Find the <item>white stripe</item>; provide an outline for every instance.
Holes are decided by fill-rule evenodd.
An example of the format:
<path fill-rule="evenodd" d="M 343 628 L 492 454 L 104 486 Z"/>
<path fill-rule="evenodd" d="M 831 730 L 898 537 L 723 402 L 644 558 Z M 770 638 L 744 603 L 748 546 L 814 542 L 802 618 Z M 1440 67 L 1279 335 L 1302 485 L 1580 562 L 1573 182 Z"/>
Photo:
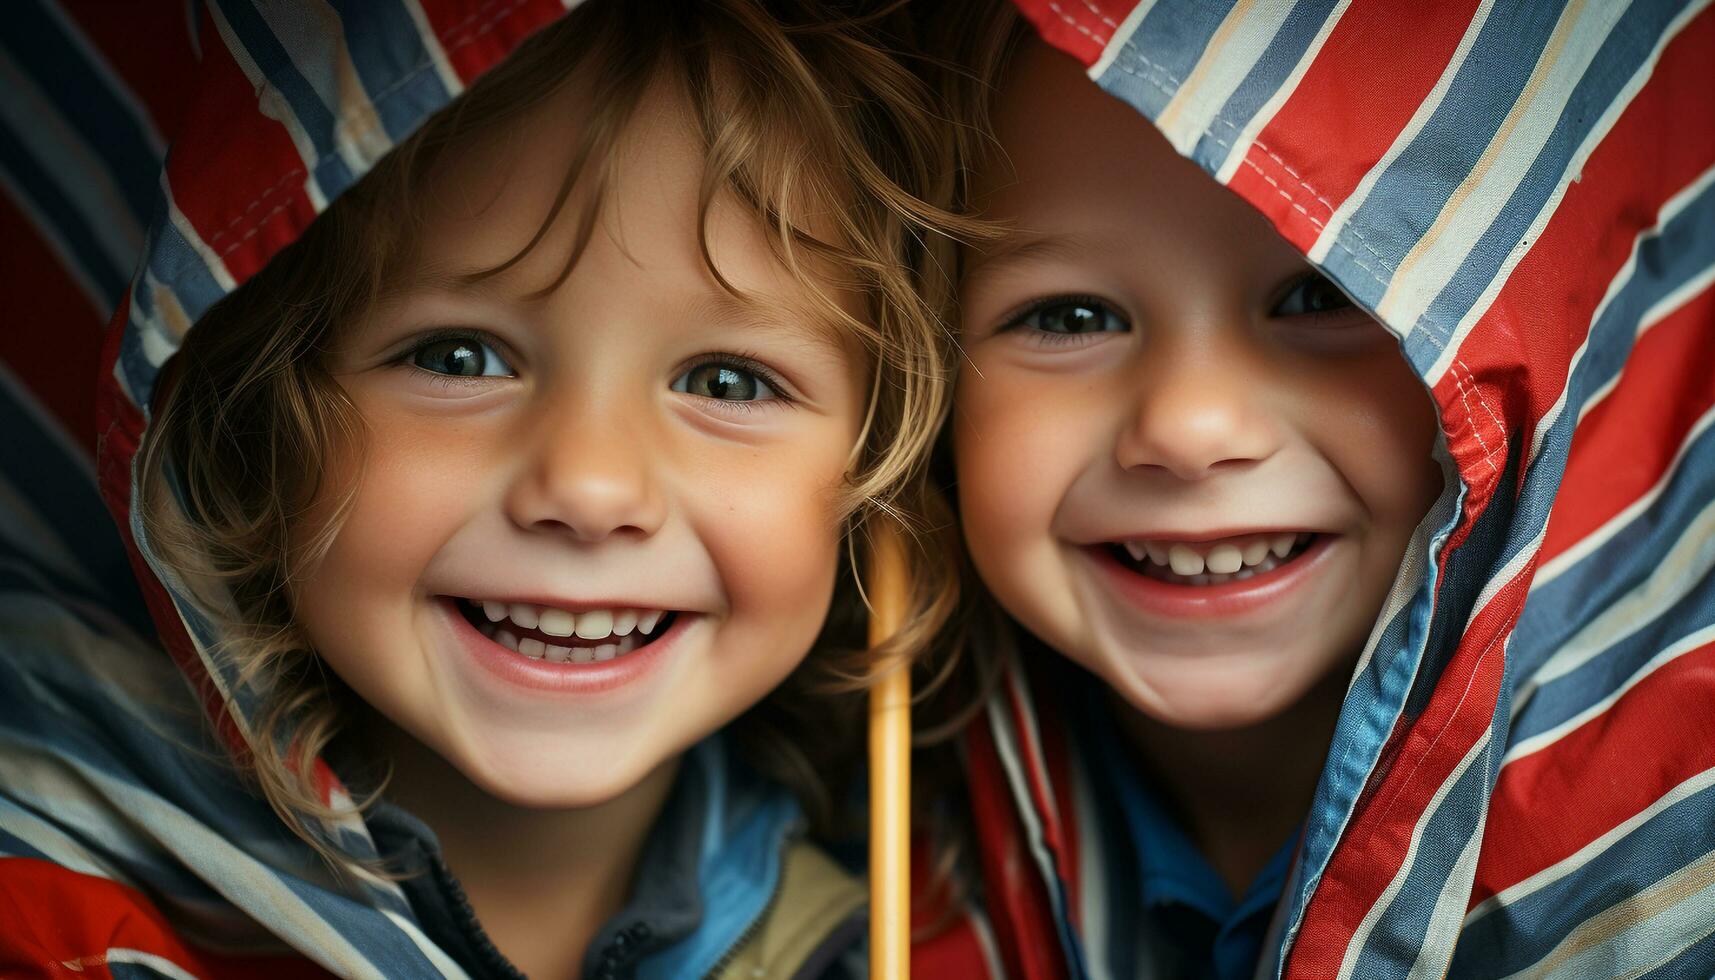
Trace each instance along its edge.
<path fill-rule="evenodd" d="M 1636 685 L 1656 671 L 1684 655 L 1715 641 L 1715 625 L 1711 625 L 1680 639 L 1652 657 L 1615 690 L 1599 701 L 1550 729 L 1541 732 L 1510 747 L 1502 763 L 1503 768 L 1512 762 L 1540 751 L 1609 709 Z"/>
<path fill-rule="evenodd" d="M 333 121 L 333 147 L 356 177 L 365 173 L 394 146 L 377 113 L 350 54 L 349 25 L 323 0 L 301 0 L 290 5 L 260 3 L 255 8 L 298 72 L 322 102 Z"/>
<path fill-rule="evenodd" d="M 1077 823 L 1079 889 L 1078 904 L 1080 933 L 1086 953 L 1087 975 L 1094 980 L 1112 980 L 1109 951 L 1110 935 L 1108 876 L 1112 871 L 1102 851 L 1103 835 L 1088 771 L 1076 755 L 1072 760 L 1069 777 L 1074 800 L 1073 818 Z M 1131 875 L 1122 872 L 1121 881 L 1131 882 Z"/>
<path fill-rule="evenodd" d="M 1454 786 L 1477 757 L 1484 752 L 1490 743 L 1492 729 L 1486 729 L 1447 778 L 1438 788 L 1414 826 L 1404 859 L 1390 882 L 1370 908 L 1347 945 L 1338 975 L 1338 980 L 1351 980 L 1359 958 L 1379 920 L 1402 888 L 1414 865 L 1415 858 L 1428 824 Z"/>
<path fill-rule="evenodd" d="M 1646 579 L 1607 606 L 1562 645 L 1516 690 L 1513 714 L 1515 718 L 1537 689 L 1569 674 L 1651 624 L 1695 588 L 1702 584 L 1715 568 L 1715 502 L 1705 507 L 1680 533 L 1672 547 L 1661 556 Z"/>
<path fill-rule="evenodd" d="M 1216 178 L 1222 184 L 1228 184 L 1247 157 L 1250 148 L 1259 134 L 1292 96 L 1348 8 L 1352 0 L 1339 0 L 1321 26 L 1317 34 L 1286 79 L 1234 138 Z M 1285 162 L 1264 147 L 1259 147 L 1284 168 L 1288 167 Z M 1303 188 L 1309 193 L 1314 193 L 1306 183 Z"/>
<path fill-rule="evenodd" d="M 428 53 L 440 81 L 451 97 L 455 98 L 464 92 L 463 82 L 451 64 L 419 0 L 403 0 L 403 5 L 408 12 L 415 25 L 420 42 Z M 576 5 L 577 0 L 569 0 L 566 4 L 567 10 Z"/>
<path fill-rule="evenodd" d="M 1467 838 L 1437 898 L 1416 957 L 1407 976 L 1407 980 L 1427 980 L 1446 976 L 1462 927 L 1463 914 L 1471 892 L 1486 825 L 1488 808 L 1486 797 L 1477 822 Z"/>
<path fill-rule="evenodd" d="M 1043 827 L 1030 791 L 1030 785 L 1019 756 L 1018 747 L 1005 717 L 1005 690 L 997 689 L 991 698 L 986 712 L 995 741 L 998 755 L 1008 779 L 1025 830 L 1026 842 L 1044 880 L 1045 888 L 1056 915 L 1064 917 L 1066 912 L 1060 891 L 1056 884 L 1057 875 L 1052 858 L 1045 849 Z M 1011 674 L 1017 670 L 1015 665 L 1007 668 Z"/>
<path fill-rule="evenodd" d="M 1582 174 L 1584 165 L 1613 128 L 1652 74 L 1664 49 L 1692 18 L 1708 6 L 1710 0 L 1695 0 L 1664 30 L 1655 47 L 1612 101 L 1568 162 L 1554 190 L 1469 311 L 1464 314 L 1425 380 L 1433 387 L 1449 367 L 1464 338 L 1487 311 L 1533 243 L 1537 241 L 1572 185 Z"/>
<path fill-rule="evenodd" d="M 1378 318 L 1411 332 L 1507 204 L 1563 116 L 1572 93 L 1629 4 L 1612 0 L 1572 0 L 1562 13 L 1522 91 L 1477 162 L 1450 195 L 1429 228 L 1401 260 L 1376 311 Z M 1436 384 L 1445 364 L 1427 380 Z M 1450 353 L 1457 343 L 1447 344 Z"/>
<path fill-rule="evenodd" d="M 1294 7 L 1290 4 L 1244 2 L 1240 0 L 1217 29 L 1202 56 L 1155 121 L 1179 153 L 1188 155 L 1206 132 L 1224 142 L 1237 135 L 1237 130 L 1219 114 L 1233 93 L 1254 68 Z M 1214 132 L 1217 125 L 1224 127 L 1224 132 Z"/>
<path fill-rule="evenodd" d="M 302 185 L 310 197 L 317 212 L 325 210 L 328 201 L 316 178 L 316 169 L 319 159 L 314 143 L 289 103 L 256 64 L 226 19 L 219 3 L 210 3 L 205 5 L 224 44 L 257 93 L 259 111 L 280 123 L 286 130 L 300 158 L 305 173 Z"/>
<path fill-rule="evenodd" d="M 106 964 L 123 963 L 142 966 L 172 980 L 200 980 L 197 976 L 180 967 L 176 964 L 158 955 L 134 949 L 124 948 L 109 948 L 105 953 Z"/>
<path fill-rule="evenodd" d="M 967 918 L 985 963 L 987 980 L 1006 980 L 1007 976 L 992 927 L 986 915 L 980 907 L 969 904 L 966 909 Z"/>
<path fill-rule="evenodd" d="M 1348 691 L 1368 666 L 1386 628 L 1413 599 L 1427 574 L 1430 560 L 1439 553 L 1432 553 L 1434 535 L 1452 519 L 1459 495 L 1459 478 L 1439 439 L 1434 453 L 1443 470 L 1443 489 L 1437 500 L 1419 523 L 1409 543 L 1396 576 L 1358 660 L 1352 671 Z"/>
<path fill-rule="evenodd" d="M 1322 265 L 1351 218 L 1366 201 L 1380 179 L 1403 152 L 1413 144 L 1428 121 L 1440 107 L 1481 32 L 1492 10 L 1494 0 L 1481 0 L 1459 43 L 1439 78 L 1385 153 L 1360 181 L 1354 190 L 1336 209 L 1307 255 L 1311 262 Z M 1372 261 L 1379 261 L 1380 256 L 1372 256 Z"/>
<path fill-rule="evenodd" d="M 1630 254 L 1612 279 L 1586 325 L 1583 339 L 1569 362 L 1567 377 L 1573 376 L 1587 351 L 1593 330 L 1614 300 L 1635 277 L 1638 255 L 1646 242 L 1660 236 L 1663 229 L 1715 180 L 1715 167 L 1711 167 L 1668 200 L 1658 212 L 1652 226 L 1634 237 Z M 1706 287 L 1715 277 L 1715 265 L 1665 297 L 1646 312 L 1637 326 L 1633 342 L 1650 328 L 1701 290 L 1692 284 L 1701 282 Z M 1534 464 L 1549 432 L 1565 408 L 1570 388 L 1568 384 L 1562 386 L 1555 403 L 1545 412 L 1535 431 L 1528 458 Z M 1621 374 L 1617 374 L 1589 396 L 1579 408 L 1580 420 L 1617 385 Z"/>
<path fill-rule="evenodd" d="M 67 200 L 92 240 L 119 276 L 124 276 L 134 267 L 143 247 L 144 231 L 114 178 L 112 169 L 64 117 L 58 107 L 10 57 L 0 50 L 0 123 L 7 127 L 57 191 Z"/>
<path fill-rule="evenodd" d="M 1715 932 L 1715 916 L 1709 911 L 1715 907 L 1715 851 L 1710 851 L 1645 890 L 1628 897 L 1571 931 L 1547 956 L 1511 977 L 1611 977 L 1622 980 L 1639 977 L 1671 961 L 1688 947 Z M 1658 894 L 1680 891 L 1683 885 L 1699 889 L 1659 908 Z M 1622 924 L 1629 924 L 1605 935 L 1603 931 Z"/>
<path fill-rule="evenodd" d="M 382 910 L 384 915 L 415 944 L 429 962 L 445 977 L 460 980 L 469 976 L 448 954 L 427 937 L 415 923 L 391 910 Z"/>
<path fill-rule="evenodd" d="M 82 843 L 56 826 L 42 819 L 33 812 L 15 804 L 6 796 L 0 794 L 0 829 L 16 837 L 60 866 L 76 873 L 117 881 L 134 888 L 136 883 L 128 879 Z"/>
<path fill-rule="evenodd" d="M 384 973 L 288 887 L 278 871 L 259 862 L 244 850 L 164 799 L 88 764 L 58 757 L 40 761 L 15 753 L 0 753 L 0 778 L 24 801 L 62 813 L 79 807 L 108 818 L 117 812 L 159 842 L 209 886 L 304 955 L 341 976 L 383 978 Z"/>
<path fill-rule="evenodd" d="M 177 204 L 175 195 L 164 170 L 161 179 L 162 192 L 167 205 L 170 222 L 202 261 L 210 275 L 224 292 L 230 293 L 237 288 L 238 283 L 227 267 L 222 256 L 216 253 L 210 244 L 206 242 Z"/>
<path fill-rule="evenodd" d="M 1099 81 L 1126 47 L 1130 45 L 1132 37 L 1155 4 L 1156 0 L 1140 0 L 1121 21 L 1115 26 L 1109 18 L 1103 17 L 1103 23 L 1114 27 L 1113 32 L 1100 57 L 1088 70 L 1087 74 L 1091 79 Z"/>
<path fill-rule="evenodd" d="M 1524 898 L 1551 885 L 1592 862 L 1615 844 L 1674 805 L 1715 785 L 1715 767 L 1692 776 L 1670 790 L 1644 809 L 1593 840 L 1573 854 L 1490 896 L 1471 909 L 1464 920 L 1467 927 L 1499 908 L 1517 903 Z"/>
<path fill-rule="evenodd" d="M 1533 583 L 1533 590 L 1558 577 L 1605 544 L 1650 508 L 1672 482 L 1690 449 L 1715 422 L 1715 406 L 1695 421 L 1660 479 L 1651 488 L 1596 530 L 1587 535 L 1543 565 Z"/>

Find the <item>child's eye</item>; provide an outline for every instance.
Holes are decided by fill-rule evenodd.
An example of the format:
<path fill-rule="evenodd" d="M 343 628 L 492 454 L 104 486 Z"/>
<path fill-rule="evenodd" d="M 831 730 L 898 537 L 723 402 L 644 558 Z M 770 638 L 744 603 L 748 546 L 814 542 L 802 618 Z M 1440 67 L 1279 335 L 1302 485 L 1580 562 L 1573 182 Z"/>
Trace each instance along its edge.
<path fill-rule="evenodd" d="M 489 344 L 472 337 L 444 337 L 427 341 L 412 350 L 409 355 L 410 364 L 435 374 L 452 377 L 512 377 L 515 372 Z"/>
<path fill-rule="evenodd" d="M 1010 321 L 1006 329 L 1025 328 L 1038 334 L 1058 338 L 1128 331 L 1129 323 L 1105 303 L 1092 297 L 1055 297 L 1034 305 Z"/>
<path fill-rule="evenodd" d="M 730 362 L 712 361 L 694 366 L 676 378 L 670 386 L 672 390 L 721 401 L 744 402 L 772 399 L 779 397 L 773 386 L 761 376 L 760 372 Z"/>
<path fill-rule="evenodd" d="M 1322 274 L 1312 273 L 1298 279 L 1270 313 L 1273 317 L 1290 317 L 1326 313 L 1353 307 L 1351 300 Z"/>

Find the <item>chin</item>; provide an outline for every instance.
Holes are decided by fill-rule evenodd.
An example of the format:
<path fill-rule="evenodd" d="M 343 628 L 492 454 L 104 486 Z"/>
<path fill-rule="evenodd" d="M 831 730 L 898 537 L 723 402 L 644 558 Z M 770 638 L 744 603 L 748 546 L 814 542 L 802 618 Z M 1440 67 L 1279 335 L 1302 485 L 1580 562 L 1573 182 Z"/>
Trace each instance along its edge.
<path fill-rule="evenodd" d="M 512 807 L 534 810 L 561 810 L 597 807 L 616 800 L 640 784 L 655 767 L 634 765 L 597 752 L 578 759 L 547 757 L 539 759 L 537 764 L 524 766 L 499 764 L 459 766 L 468 780 L 490 796 Z"/>
<path fill-rule="evenodd" d="M 1185 731 L 1209 733 L 1240 730 L 1260 725 L 1290 710 L 1305 691 L 1281 678 L 1272 677 L 1255 664 L 1239 664 L 1222 668 L 1207 664 L 1175 664 L 1167 669 L 1137 669 L 1136 665 L 1121 668 L 1122 677 L 1103 676 L 1130 707 L 1164 725 Z"/>

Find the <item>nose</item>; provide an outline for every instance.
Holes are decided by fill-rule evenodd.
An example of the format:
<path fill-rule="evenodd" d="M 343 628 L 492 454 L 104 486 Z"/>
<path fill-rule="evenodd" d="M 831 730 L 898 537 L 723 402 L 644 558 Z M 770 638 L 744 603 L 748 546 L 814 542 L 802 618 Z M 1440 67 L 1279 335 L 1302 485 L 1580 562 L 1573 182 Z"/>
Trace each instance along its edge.
<path fill-rule="evenodd" d="M 1153 469 L 1168 472 L 1182 480 L 1194 481 L 1261 462 L 1280 448 L 1280 428 L 1268 406 L 1271 388 L 1266 365 L 1257 365 L 1249 352 L 1230 349 L 1230 345 L 1191 346 L 1183 343 L 1144 351 L 1140 358 L 1141 370 L 1126 378 L 1134 387 L 1130 414 L 1116 440 L 1116 461 L 1124 470 Z"/>
<path fill-rule="evenodd" d="M 634 421 L 641 413 L 591 397 L 566 397 L 537 416 L 534 428 L 522 449 L 527 455 L 506 497 L 506 507 L 514 524 L 526 530 L 560 533 L 590 544 L 616 536 L 648 537 L 660 529 L 666 517 L 666 504 L 654 467 L 650 440 Z"/>

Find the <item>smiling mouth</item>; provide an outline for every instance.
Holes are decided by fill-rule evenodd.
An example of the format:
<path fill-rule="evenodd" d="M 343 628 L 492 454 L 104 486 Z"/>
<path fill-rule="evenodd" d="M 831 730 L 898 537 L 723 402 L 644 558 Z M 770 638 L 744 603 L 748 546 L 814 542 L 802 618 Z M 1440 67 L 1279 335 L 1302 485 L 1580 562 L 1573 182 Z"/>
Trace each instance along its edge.
<path fill-rule="evenodd" d="M 488 639 L 528 659 L 556 663 L 586 664 L 613 660 L 650 645 L 670 630 L 679 615 L 678 611 L 642 609 L 587 610 L 581 613 L 523 603 L 506 603 L 458 597 L 454 602 L 465 619 Z"/>
<path fill-rule="evenodd" d="M 1210 541 L 1194 542 L 1140 539 L 1109 543 L 1102 547 L 1124 568 L 1156 581 L 1183 586 L 1212 586 L 1228 584 L 1268 575 L 1299 560 L 1323 535 L 1316 532 L 1284 532 L 1251 534 Z"/>

